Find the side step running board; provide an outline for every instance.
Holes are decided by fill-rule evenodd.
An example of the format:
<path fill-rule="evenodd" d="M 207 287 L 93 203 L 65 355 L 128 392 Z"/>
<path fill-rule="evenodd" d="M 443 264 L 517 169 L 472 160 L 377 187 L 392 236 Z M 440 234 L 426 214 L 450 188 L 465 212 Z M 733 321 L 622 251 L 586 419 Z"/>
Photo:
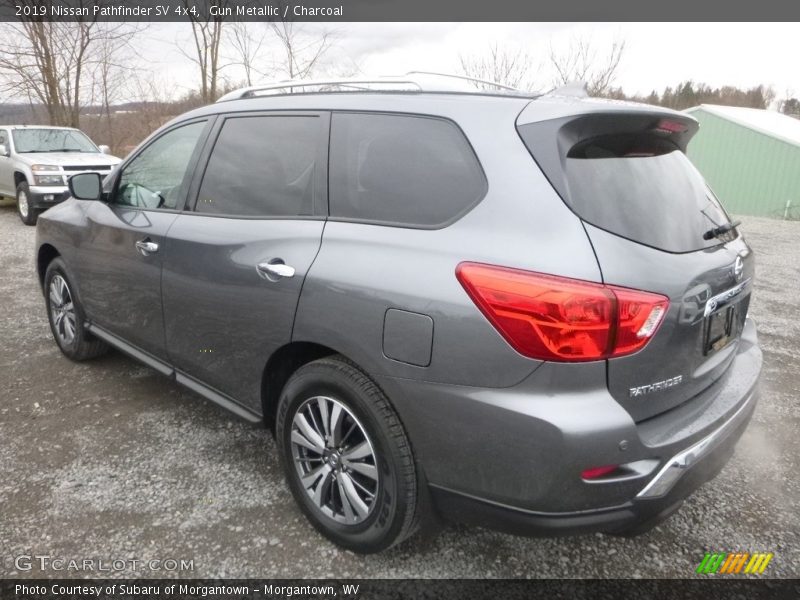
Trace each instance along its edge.
<path fill-rule="evenodd" d="M 115 335 L 87 321 L 85 326 L 90 333 L 117 349 L 162 374 L 173 379 L 178 383 L 245 420 L 251 423 L 262 423 L 261 415 L 241 405 L 234 400 L 218 392 L 185 374 L 176 370 L 171 366 L 157 358 L 131 345 Z"/>

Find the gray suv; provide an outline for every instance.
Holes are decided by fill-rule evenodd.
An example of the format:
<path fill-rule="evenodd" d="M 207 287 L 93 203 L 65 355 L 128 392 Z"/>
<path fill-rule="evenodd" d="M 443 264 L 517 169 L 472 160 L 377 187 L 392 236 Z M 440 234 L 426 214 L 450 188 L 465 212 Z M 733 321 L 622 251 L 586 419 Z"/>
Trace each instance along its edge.
<path fill-rule="evenodd" d="M 241 91 L 173 120 L 147 139 L 103 182 L 97 174 L 75 175 L 69 183 L 73 197 L 40 217 L 37 230 L 37 265 L 54 339 L 67 357 L 83 361 L 113 346 L 247 420 L 272 427 L 290 490 L 312 524 L 334 542 L 358 552 L 377 552 L 405 539 L 431 514 L 517 533 L 550 535 L 594 531 L 631 534 L 653 527 L 722 468 L 754 412 L 762 360 L 754 323 L 747 316 L 754 275 L 754 254 L 683 152 L 698 126 L 692 116 L 655 107 L 568 96 L 434 89 L 410 79 L 326 83 L 292 82 Z"/>

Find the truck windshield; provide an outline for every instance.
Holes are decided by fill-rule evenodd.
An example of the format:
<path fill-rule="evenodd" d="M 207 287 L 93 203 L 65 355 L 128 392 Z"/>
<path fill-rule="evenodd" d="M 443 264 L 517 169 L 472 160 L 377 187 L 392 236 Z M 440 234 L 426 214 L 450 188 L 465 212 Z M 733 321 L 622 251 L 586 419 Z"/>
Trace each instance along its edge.
<path fill-rule="evenodd" d="M 13 130 L 13 136 L 16 153 L 47 152 L 79 152 L 96 153 L 100 151 L 89 138 L 81 132 L 76 130 L 62 129 L 33 128 Z"/>

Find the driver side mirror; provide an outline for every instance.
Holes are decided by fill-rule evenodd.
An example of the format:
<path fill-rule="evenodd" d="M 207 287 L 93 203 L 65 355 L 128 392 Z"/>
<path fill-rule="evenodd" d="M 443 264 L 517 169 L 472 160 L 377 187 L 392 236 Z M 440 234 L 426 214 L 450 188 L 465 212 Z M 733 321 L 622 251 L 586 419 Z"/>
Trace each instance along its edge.
<path fill-rule="evenodd" d="M 0 156 L 6 157 L 10 156 L 10 152 L 6 145 L 4 144 L 0 144 Z"/>
<path fill-rule="evenodd" d="M 102 181 L 101 176 L 97 173 L 80 173 L 69 178 L 68 185 L 70 193 L 74 198 L 82 200 L 100 200 L 102 193 Z"/>
<path fill-rule="evenodd" d="M 98 148 L 102 154 L 110 154 L 111 151 L 109 146 L 107 145 L 99 145 Z"/>

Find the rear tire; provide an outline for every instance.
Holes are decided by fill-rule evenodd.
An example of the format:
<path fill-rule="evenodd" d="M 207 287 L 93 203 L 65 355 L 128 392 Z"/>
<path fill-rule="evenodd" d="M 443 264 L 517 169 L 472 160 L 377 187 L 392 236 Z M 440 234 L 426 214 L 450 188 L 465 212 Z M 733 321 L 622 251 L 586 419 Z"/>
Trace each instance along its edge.
<path fill-rule="evenodd" d="M 102 355 L 108 350 L 108 346 L 102 341 L 91 335 L 85 328 L 86 317 L 81 305 L 75 293 L 75 288 L 68 275 L 63 260 L 55 257 L 49 264 L 45 274 L 44 283 L 45 299 L 48 317 L 52 334 L 61 351 L 70 359 L 76 361 L 83 361 Z"/>
<path fill-rule="evenodd" d="M 25 225 L 31 226 L 35 225 L 40 211 L 31 207 L 30 202 L 30 197 L 29 186 L 27 182 L 23 181 L 17 186 L 16 195 L 16 199 L 17 211 L 20 218 Z"/>
<path fill-rule="evenodd" d="M 279 458 L 292 493 L 306 516 L 317 530 L 336 544 L 358 553 L 379 552 L 403 541 L 416 530 L 421 511 L 418 478 L 411 447 L 401 422 L 385 395 L 365 373 L 341 356 L 332 356 L 308 363 L 295 372 L 284 387 L 277 410 L 276 431 Z"/>

